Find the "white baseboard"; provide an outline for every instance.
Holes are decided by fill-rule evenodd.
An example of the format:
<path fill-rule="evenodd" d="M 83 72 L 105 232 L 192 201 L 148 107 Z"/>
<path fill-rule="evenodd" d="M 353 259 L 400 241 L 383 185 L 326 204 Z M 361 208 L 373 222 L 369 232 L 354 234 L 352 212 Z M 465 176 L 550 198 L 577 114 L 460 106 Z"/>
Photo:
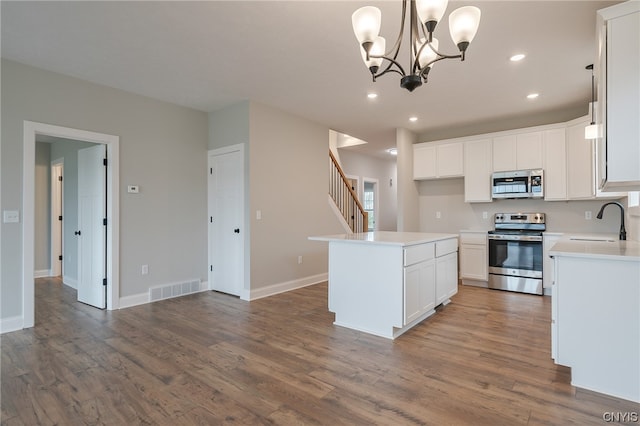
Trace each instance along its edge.
<path fill-rule="evenodd" d="M 14 316 L 16 317 L 11 317 L 3 319 L 0 319 L 0 334 L 6 333 L 23 329 L 23 317 L 19 316 Z"/>
<path fill-rule="evenodd" d="M 38 270 L 34 271 L 34 278 L 40 278 L 49 277 L 51 276 L 51 272 L 48 268 L 47 270 Z"/>
<path fill-rule="evenodd" d="M 63 276 L 63 284 L 74 289 L 77 289 L 77 280 L 69 277 L 67 276 Z"/>
<path fill-rule="evenodd" d="M 147 292 L 119 298 L 119 309 L 122 309 L 139 305 L 150 303 L 148 290 Z"/>
<path fill-rule="evenodd" d="M 315 275 L 282 283 L 280 283 L 257 289 L 253 289 L 249 291 L 249 297 L 242 300 L 254 300 L 293 290 L 320 283 L 328 280 L 328 273 L 323 273 Z"/>

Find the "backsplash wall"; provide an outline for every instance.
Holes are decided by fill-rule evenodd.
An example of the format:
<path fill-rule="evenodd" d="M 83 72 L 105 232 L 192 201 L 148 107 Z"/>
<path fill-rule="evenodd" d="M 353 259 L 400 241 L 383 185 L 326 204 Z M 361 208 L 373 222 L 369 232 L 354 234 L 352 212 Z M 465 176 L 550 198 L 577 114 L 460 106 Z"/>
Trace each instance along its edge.
<path fill-rule="evenodd" d="M 488 230 L 493 229 L 493 217 L 494 213 L 513 212 L 541 212 L 547 215 L 547 232 L 598 233 L 618 234 L 620 217 L 618 208 L 611 206 L 606 208 L 602 221 L 595 218 L 602 205 L 610 200 L 561 201 L 549 202 L 528 199 L 520 200 L 501 200 L 488 203 L 464 203 L 464 182 L 462 178 L 422 181 L 418 183 L 420 220 L 420 232 L 438 232 L 457 233 L 463 229 Z M 585 211 L 590 211 L 592 216 L 591 220 L 585 220 Z M 626 198 L 619 201 L 626 206 Z M 487 219 L 483 219 L 483 212 L 487 212 Z M 435 216 L 440 212 L 440 220 Z"/>

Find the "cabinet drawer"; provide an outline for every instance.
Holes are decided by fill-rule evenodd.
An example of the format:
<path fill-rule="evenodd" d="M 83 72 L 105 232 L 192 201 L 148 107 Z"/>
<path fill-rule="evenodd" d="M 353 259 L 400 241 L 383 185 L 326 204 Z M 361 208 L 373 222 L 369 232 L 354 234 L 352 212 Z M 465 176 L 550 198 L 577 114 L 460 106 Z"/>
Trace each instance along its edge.
<path fill-rule="evenodd" d="M 458 242 L 457 238 L 446 240 L 436 242 L 435 251 L 435 256 L 440 257 L 450 253 L 456 252 L 458 248 Z"/>
<path fill-rule="evenodd" d="M 487 233 L 460 233 L 460 244 L 473 244 L 482 245 L 486 244 L 487 240 Z"/>
<path fill-rule="evenodd" d="M 404 250 L 404 266 L 408 266 L 427 260 L 433 259 L 435 251 L 433 242 L 432 243 L 424 244 L 406 247 Z"/>

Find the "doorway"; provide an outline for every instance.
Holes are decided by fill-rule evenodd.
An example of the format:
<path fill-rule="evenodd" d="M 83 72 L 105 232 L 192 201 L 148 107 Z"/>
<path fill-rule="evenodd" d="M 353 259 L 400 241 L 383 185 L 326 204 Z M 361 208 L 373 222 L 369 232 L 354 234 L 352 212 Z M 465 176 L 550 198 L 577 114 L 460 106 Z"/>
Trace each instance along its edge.
<path fill-rule="evenodd" d="M 35 242 L 34 233 L 35 155 L 36 137 L 40 135 L 88 142 L 105 145 L 109 161 L 106 168 L 106 197 L 107 201 L 106 218 L 106 265 L 105 269 L 106 281 L 106 308 L 110 310 L 117 309 L 119 305 L 119 200 L 119 137 L 111 135 L 28 121 L 24 121 L 23 128 L 23 227 L 22 238 L 23 272 L 22 276 L 23 300 L 23 328 L 33 327 L 35 322 L 34 302 L 34 248 Z"/>
<path fill-rule="evenodd" d="M 377 216 L 379 211 L 378 208 L 378 179 L 369 178 L 363 177 L 363 208 L 368 214 L 368 227 L 369 231 L 373 231 L 377 230 Z"/>

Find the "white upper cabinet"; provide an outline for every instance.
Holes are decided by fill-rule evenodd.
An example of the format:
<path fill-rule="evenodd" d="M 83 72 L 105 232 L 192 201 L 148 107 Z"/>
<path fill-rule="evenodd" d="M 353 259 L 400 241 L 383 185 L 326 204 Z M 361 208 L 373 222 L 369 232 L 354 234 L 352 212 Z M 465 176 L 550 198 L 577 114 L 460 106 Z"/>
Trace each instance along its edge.
<path fill-rule="evenodd" d="M 492 202 L 491 189 L 492 159 L 492 139 L 481 139 L 479 140 L 472 140 L 464 142 L 464 174 L 465 202 Z"/>
<path fill-rule="evenodd" d="M 516 145 L 517 151 L 517 158 L 516 170 L 533 169 L 538 169 L 543 167 L 543 153 L 542 132 L 530 132 L 530 133 L 517 134 L 517 141 Z"/>
<path fill-rule="evenodd" d="M 458 177 L 462 177 L 464 173 L 463 150 L 463 146 L 462 142 L 448 143 L 429 142 L 420 144 L 414 145 L 413 168 L 413 172 L 414 180 L 445 178 Z"/>
<path fill-rule="evenodd" d="M 576 123 L 568 126 L 566 131 L 567 137 L 567 192 L 568 198 L 572 200 L 581 199 L 589 199 L 594 198 L 595 194 L 594 177 L 593 173 L 594 167 L 593 154 L 594 150 L 593 141 L 585 139 L 584 134 L 585 126 L 589 124 L 589 121 L 579 121 Z"/>
<path fill-rule="evenodd" d="M 436 148 L 434 145 L 424 144 L 414 145 L 413 150 L 414 150 L 413 157 L 413 176 L 414 180 L 423 179 L 433 179 L 437 177 L 437 159 Z"/>
<path fill-rule="evenodd" d="M 516 135 L 509 135 L 493 138 L 493 171 L 509 171 L 517 169 L 517 154 Z"/>
<path fill-rule="evenodd" d="M 567 156 L 566 149 L 565 128 L 547 130 L 543 132 L 543 146 L 544 192 L 546 201 L 550 201 L 567 200 Z"/>
<path fill-rule="evenodd" d="M 531 133 L 513 134 L 493 138 L 493 171 L 503 171 L 534 169 L 542 168 L 543 160 L 542 132 L 529 132 Z"/>
<path fill-rule="evenodd" d="M 640 1 L 628 1 L 598 11 L 598 31 L 599 35 L 598 58 L 595 65 L 598 82 L 598 121 L 604 128 L 602 138 L 598 139 L 599 166 L 598 171 L 598 184 L 606 191 L 625 190 L 623 191 L 640 190 L 640 77 Z"/>

